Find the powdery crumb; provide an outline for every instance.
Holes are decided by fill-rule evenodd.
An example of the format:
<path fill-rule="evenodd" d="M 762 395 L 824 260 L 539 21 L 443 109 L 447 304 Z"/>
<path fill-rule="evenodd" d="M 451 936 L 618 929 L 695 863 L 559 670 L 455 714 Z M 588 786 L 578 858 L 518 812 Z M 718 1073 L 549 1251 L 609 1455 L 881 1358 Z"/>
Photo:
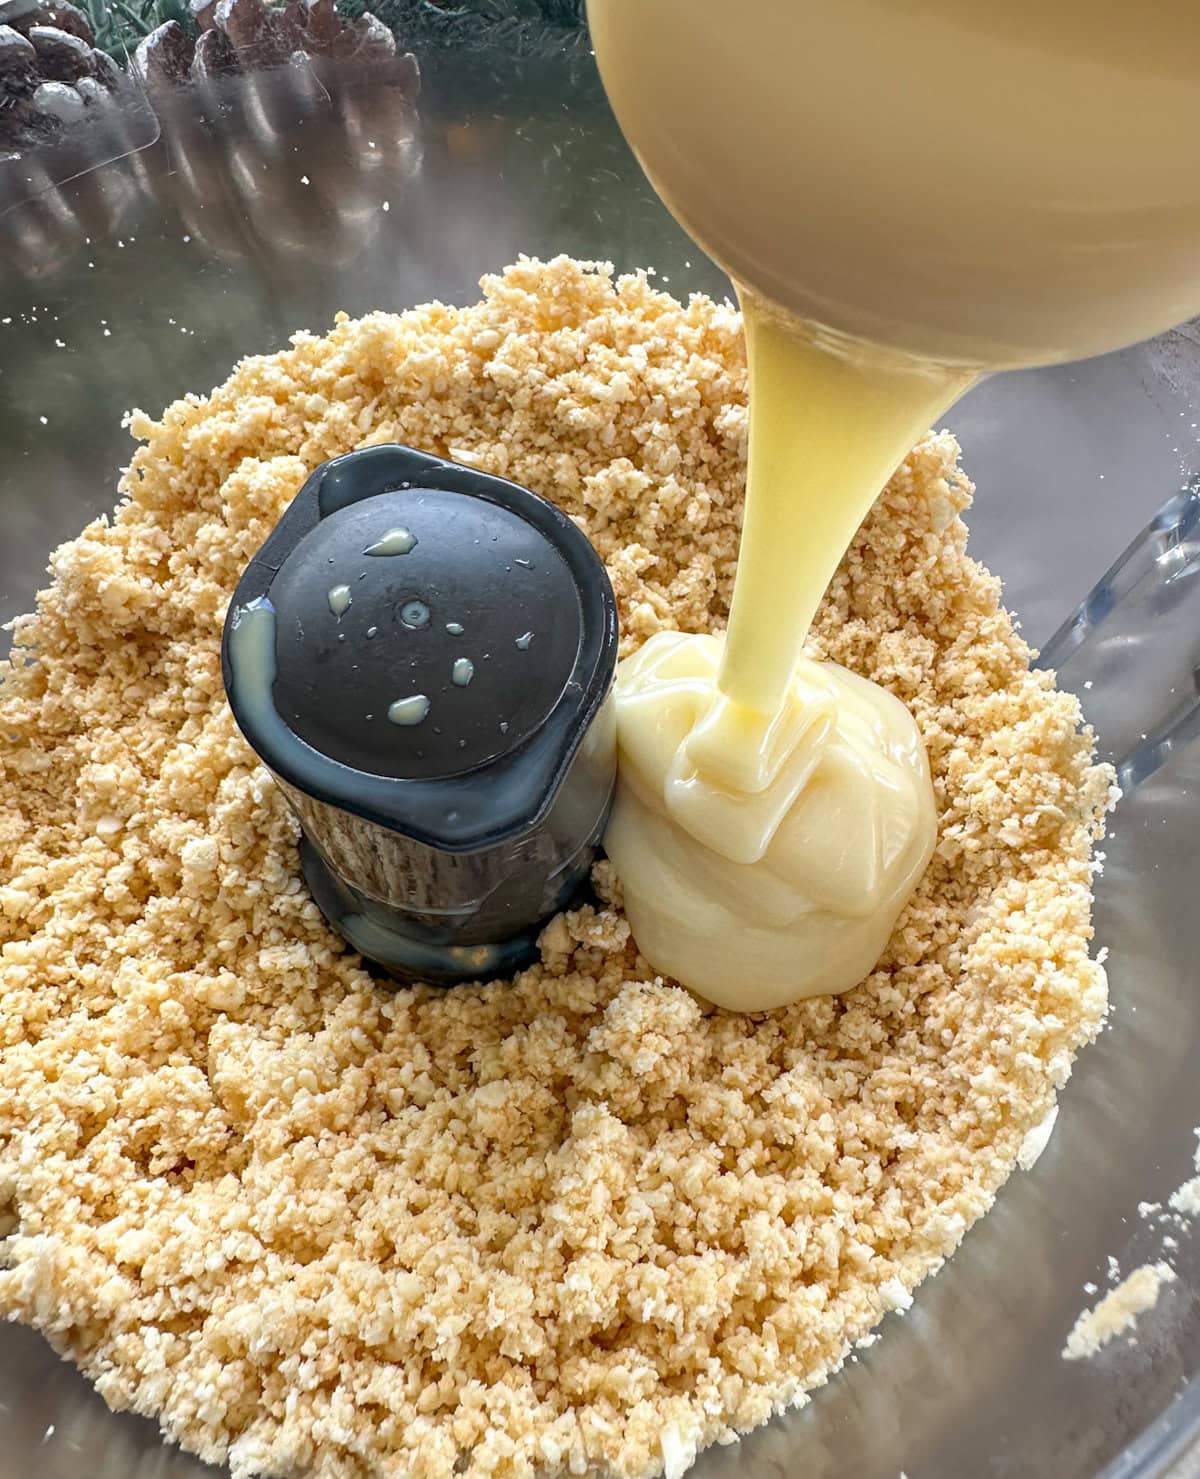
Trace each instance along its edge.
<path fill-rule="evenodd" d="M 884 1282 L 880 1287 L 879 1292 L 883 1302 L 883 1306 L 886 1311 L 904 1313 L 911 1307 L 913 1300 L 911 1293 L 898 1278 L 893 1278 Z"/>
<path fill-rule="evenodd" d="M 696 1457 L 696 1448 L 694 1443 L 686 1440 L 675 1426 L 666 1426 L 661 1435 L 661 1448 L 663 1463 L 663 1479 L 681 1479 L 694 1462 Z"/>
<path fill-rule="evenodd" d="M 1049 1143 L 1059 1112 L 1058 1106 L 1056 1103 L 1041 1121 L 1027 1132 L 1018 1150 L 1017 1163 L 1022 1170 L 1030 1170 L 1036 1163 Z"/>
<path fill-rule="evenodd" d="M 1169 1204 L 1172 1210 L 1190 1218 L 1200 1217 L 1200 1175 L 1187 1180 L 1170 1195 Z"/>
<path fill-rule="evenodd" d="M 1096 1306 L 1080 1315 L 1069 1336 L 1062 1354 L 1065 1359 L 1076 1360 L 1092 1357 L 1111 1340 L 1130 1331 L 1136 1323 L 1138 1316 L 1156 1306 L 1162 1285 L 1175 1281 L 1175 1271 L 1165 1263 L 1144 1264 L 1133 1271 Z"/>
<path fill-rule="evenodd" d="M 1100 833 L 1112 772 L 1094 765 L 1076 701 L 1031 667 L 991 577 L 965 555 L 968 485 L 949 434 L 928 435 L 907 458 L 856 538 L 823 604 L 808 648 L 881 682 L 911 707 L 926 741 L 939 811 L 940 847 L 877 968 L 857 990 L 752 1019 L 711 1010 L 648 971 L 628 933 L 612 868 L 597 868 L 598 905 L 558 917 L 543 934 L 541 963 L 510 982 L 449 991 L 384 989 L 328 929 L 300 885 L 294 820 L 233 724 L 221 690 L 221 620 L 240 571 L 318 462 L 361 445 L 397 441 L 459 455 L 552 497 L 582 524 L 608 563 L 628 652 L 660 628 L 720 629 L 728 613 L 744 478 L 747 391 L 739 315 L 702 297 L 682 306 L 647 283 L 559 259 L 486 278 L 482 303 L 369 316 L 239 365 L 223 387 L 130 421 L 139 440 L 119 510 L 58 551 L 36 614 L 16 622 L 14 657 L 0 681 L 0 1200 L 10 1230 L 0 1258 L 0 1313 L 35 1325 L 90 1375 L 109 1404 L 156 1416 L 169 1436 L 236 1475 L 504 1479 L 595 1469 L 645 1479 L 798 1403 L 950 1252 L 991 1201 L 1106 1011 L 1104 972 L 1090 959 L 1091 843 Z"/>

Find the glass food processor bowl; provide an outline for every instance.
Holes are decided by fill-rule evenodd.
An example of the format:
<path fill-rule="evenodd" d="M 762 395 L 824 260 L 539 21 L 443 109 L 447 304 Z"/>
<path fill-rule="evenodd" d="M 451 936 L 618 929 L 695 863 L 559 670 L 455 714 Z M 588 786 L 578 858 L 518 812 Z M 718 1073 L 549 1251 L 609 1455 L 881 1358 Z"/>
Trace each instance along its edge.
<path fill-rule="evenodd" d="M 1107 1288 L 1110 1255 L 1123 1274 L 1162 1255 L 1162 1230 L 1138 1213 L 1189 1178 L 1200 1118 L 1197 860 L 1200 853 L 1200 499 L 1200 334 L 1186 326 L 1153 343 L 1085 364 L 998 377 L 976 388 L 949 417 L 979 492 L 970 516 L 973 552 L 1005 581 L 1007 603 L 1096 725 L 1101 751 L 1118 764 L 1123 787 L 1097 889 L 1096 939 L 1109 949 L 1110 1027 L 1080 1058 L 1049 1146 L 1032 1170 L 1016 1173 L 954 1259 L 807 1407 L 698 1463 L 697 1479 L 785 1475 L 952 1479 L 968 1476 L 1136 1479 L 1200 1475 L 1200 1244 L 1190 1226 L 1174 1230 L 1176 1281 L 1138 1322 L 1135 1341 L 1116 1341 L 1091 1361 L 1065 1363 L 1060 1354 L 1075 1318 Z M 400 310 L 431 298 L 472 301 L 479 277 L 525 253 L 611 259 L 620 269 L 651 266 L 671 293 L 727 294 L 728 285 L 655 200 L 612 121 L 582 32 L 516 23 L 472 30 L 447 25 L 444 10 L 405 7 L 400 54 L 287 65 L 183 89 L 156 74 L 110 102 L 100 121 L 0 167 L 0 622 L 30 608 L 51 549 L 115 502 L 117 473 L 131 452 L 121 415 L 218 383 L 241 355 L 278 348 L 296 328 L 324 329 L 336 311 Z M 162 1444 L 151 1422 L 111 1414 L 83 1379 L 30 1330 L 0 1327 L 0 1479 L 194 1479 L 217 1472 Z"/>

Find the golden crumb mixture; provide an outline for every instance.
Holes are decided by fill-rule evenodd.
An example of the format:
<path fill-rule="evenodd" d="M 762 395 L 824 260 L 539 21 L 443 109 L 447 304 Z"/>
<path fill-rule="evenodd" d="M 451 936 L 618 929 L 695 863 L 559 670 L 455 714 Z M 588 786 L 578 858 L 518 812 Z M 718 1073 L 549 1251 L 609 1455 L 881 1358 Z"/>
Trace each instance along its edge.
<path fill-rule="evenodd" d="M 58 551 L 36 615 L 21 619 L 0 692 L 0 1310 L 36 1326 L 90 1375 L 109 1404 L 158 1416 L 167 1435 L 237 1474 L 404 1479 L 529 1476 L 541 1467 L 679 1476 L 697 1448 L 756 1426 L 824 1380 L 848 1348 L 943 1260 L 989 1203 L 1106 1009 L 1104 974 L 1089 958 L 1091 854 L 1111 776 L 1093 764 L 1076 702 L 1030 665 L 990 576 L 964 555 L 969 491 L 950 435 L 929 435 L 902 465 L 848 554 L 821 610 L 809 648 L 884 684 L 912 708 L 928 746 L 940 816 L 939 848 L 880 965 L 857 990 L 756 1018 L 718 1013 L 650 973 L 633 946 L 610 868 L 597 868 L 599 905 L 557 918 L 544 932 L 540 966 L 483 988 L 393 990 L 376 983 L 324 924 L 300 883 L 293 818 L 234 726 L 222 692 L 218 641 L 238 573 L 320 461 L 364 444 L 401 441 L 517 479 L 573 513 L 609 563 L 629 652 L 660 627 L 707 630 L 726 620 L 744 479 L 747 387 L 738 313 L 699 296 L 684 307 L 646 282 L 562 259 L 485 278 L 480 304 L 371 315 L 240 365 L 222 388 L 130 422 L 139 439 L 119 510 Z"/>

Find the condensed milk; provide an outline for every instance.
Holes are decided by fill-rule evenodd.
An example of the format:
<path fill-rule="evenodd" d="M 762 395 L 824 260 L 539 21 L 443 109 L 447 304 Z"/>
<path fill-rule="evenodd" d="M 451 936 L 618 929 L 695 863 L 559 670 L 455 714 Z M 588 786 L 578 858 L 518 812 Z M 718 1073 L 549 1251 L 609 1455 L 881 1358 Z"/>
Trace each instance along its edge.
<path fill-rule="evenodd" d="M 906 451 L 981 373 L 1096 354 L 1162 330 L 1200 308 L 1200 183 L 1191 158 L 1200 118 L 1200 11 L 1181 0 L 1131 7 L 1116 0 L 1014 0 L 1000 8 L 958 0 L 759 0 L 741 8 L 720 0 L 590 0 L 589 20 L 600 69 L 620 123 L 659 194 L 687 230 L 733 276 L 743 308 L 749 369 L 750 447 L 742 544 L 728 629 L 721 638 L 660 634 L 620 668 L 616 691 L 621 780 L 606 846 L 622 879 L 632 931 L 649 964 L 723 1006 L 752 1011 L 856 985 L 873 967 L 935 844 L 936 811 L 915 721 L 892 696 L 855 675 L 802 658 L 804 638 L 827 585 L 863 518 Z"/>

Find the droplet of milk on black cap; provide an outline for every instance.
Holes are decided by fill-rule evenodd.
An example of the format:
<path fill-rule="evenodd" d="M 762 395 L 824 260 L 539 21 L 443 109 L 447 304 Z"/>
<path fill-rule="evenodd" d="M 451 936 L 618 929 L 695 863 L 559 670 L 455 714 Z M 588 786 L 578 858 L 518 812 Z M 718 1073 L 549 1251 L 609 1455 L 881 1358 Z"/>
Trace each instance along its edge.
<path fill-rule="evenodd" d="M 330 589 L 328 596 L 329 608 L 334 616 L 340 618 L 349 608 L 352 603 L 351 591 L 348 585 L 340 584 Z"/>
<path fill-rule="evenodd" d="M 396 556 L 408 554 L 418 543 L 417 538 L 406 527 L 397 527 L 387 531 L 363 552 L 369 556 Z"/>
<path fill-rule="evenodd" d="M 458 622 L 449 622 L 445 624 L 445 631 L 452 635 L 462 635 L 464 631 L 463 625 Z"/>
<path fill-rule="evenodd" d="M 468 658 L 460 658 L 455 660 L 452 670 L 452 681 L 456 686 L 465 687 L 470 683 L 474 673 L 474 665 Z"/>
<path fill-rule="evenodd" d="M 428 607 L 422 602 L 418 600 L 410 600 L 403 605 L 400 612 L 401 622 L 410 628 L 417 629 L 423 627 L 429 622 L 430 614 Z"/>
<path fill-rule="evenodd" d="M 533 631 L 528 631 L 516 639 L 515 644 L 520 650 L 527 650 L 531 644 L 534 636 Z"/>
<path fill-rule="evenodd" d="M 377 633 L 378 629 L 375 625 L 367 629 L 365 634 L 368 639 L 373 638 Z"/>
<path fill-rule="evenodd" d="M 421 723 L 429 713 L 430 701 L 425 694 L 417 694 L 396 701 L 388 708 L 388 717 L 391 722 L 399 726 L 407 727 Z"/>

